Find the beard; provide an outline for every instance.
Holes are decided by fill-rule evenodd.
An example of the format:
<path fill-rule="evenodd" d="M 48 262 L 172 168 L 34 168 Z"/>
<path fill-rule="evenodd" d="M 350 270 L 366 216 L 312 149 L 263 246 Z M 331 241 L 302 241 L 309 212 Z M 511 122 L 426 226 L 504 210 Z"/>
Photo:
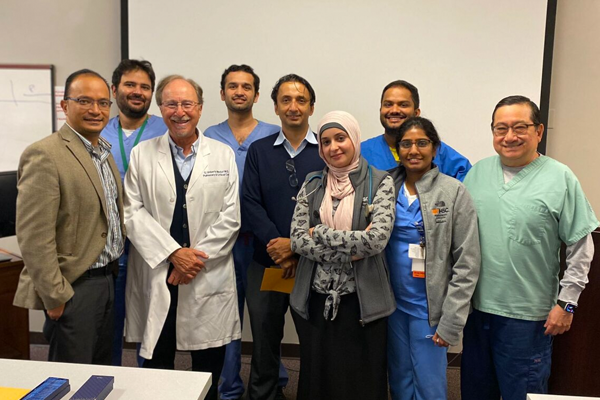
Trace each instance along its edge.
<path fill-rule="evenodd" d="M 417 115 L 415 114 L 406 114 L 400 113 L 402 114 L 392 114 L 395 116 L 404 116 L 406 117 L 399 126 L 390 126 L 385 116 L 380 116 L 380 121 L 384 129 L 384 133 L 389 136 L 392 137 L 397 138 L 399 134 L 401 128 L 404 122 L 404 120 L 413 117 Z"/>
<path fill-rule="evenodd" d="M 250 97 L 245 103 L 241 104 L 236 104 L 232 99 L 225 102 L 228 109 L 233 112 L 242 113 L 250 112 L 252 110 L 254 102 L 254 98 L 250 99 Z"/>
<path fill-rule="evenodd" d="M 146 115 L 150 107 L 150 102 L 147 102 L 143 96 L 130 96 L 131 99 L 139 99 L 145 103 L 140 107 L 132 107 L 128 102 L 127 96 L 117 93 L 117 105 L 119 109 L 123 114 L 129 118 L 136 119 L 140 119 Z"/>

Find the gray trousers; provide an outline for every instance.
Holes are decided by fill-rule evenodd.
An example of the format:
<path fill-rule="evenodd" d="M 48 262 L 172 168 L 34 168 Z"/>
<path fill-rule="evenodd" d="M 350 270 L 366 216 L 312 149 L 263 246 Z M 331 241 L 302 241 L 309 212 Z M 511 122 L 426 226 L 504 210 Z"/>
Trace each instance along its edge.
<path fill-rule="evenodd" d="M 63 315 L 56 321 L 50 319 L 47 314 L 43 329 L 43 334 L 50 345 L 49 350 L 48 361 L 106 365 L 112 365 L 112 344 L 114 332 L 114 278 L 108 267 L 105 275 L 89 277 L 85 275 L 73 282 L 74 296 L 66 303 Z"/>

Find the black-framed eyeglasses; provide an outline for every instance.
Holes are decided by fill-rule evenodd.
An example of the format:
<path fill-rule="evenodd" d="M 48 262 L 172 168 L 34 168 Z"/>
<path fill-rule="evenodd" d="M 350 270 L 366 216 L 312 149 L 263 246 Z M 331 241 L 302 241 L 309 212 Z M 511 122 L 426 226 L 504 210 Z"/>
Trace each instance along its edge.
<path fill-rule="evenodd" d="M 285 164 L 286 168 L 286 170 L 290 173 L 289 180 L 289 184 L 293 187 L 298 187 L 298 180 L 295 167 L 294 160 L 292 159 L 288 159 Z"/>
<path fill-rule="evenodd" d="M 527 135 L 529 127 L 539 125 L 534 123 L 528 124 L 523 123 L 519 123 L 512 126 L 501 125 L 495 126 L 491 129 L 495 137 L 505 137 L 511 129 L 514 135 L 518 136 Z"/>
<path fill-rule="evenodd" d="M 415 143 L 418 148 L 425 148 L 429 146 L 433 141 L 429 139 L 419 139 L 414 141 L 410 140 L 403 140 L 399 142 L 399 147 L 403 149 L 410 149 Z"/>
<path fill-rule="evenodd" d="M 107 99 L 96 100 L 86 97 L 80 97 L 76 98 L 68 97 L 64 100 L 69 100 L 77 102 L 81 107 L 86 108 L 92 108 L 96 103 L 100 109 L 109 109 L 113 102 Z"/>

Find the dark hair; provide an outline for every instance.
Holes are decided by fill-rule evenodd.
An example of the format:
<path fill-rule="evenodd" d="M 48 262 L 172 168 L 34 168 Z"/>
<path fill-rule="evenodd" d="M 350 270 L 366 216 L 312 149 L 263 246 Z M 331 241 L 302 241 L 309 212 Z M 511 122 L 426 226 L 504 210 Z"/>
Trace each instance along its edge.
<path fill-rule="evenodd" d="M 410 91 L 412 100 L 414 104 L 414 109 L 418 109 L 420 105 L 420 100 L 418 90 L 415 86 L 408 82 L 403 80 L 397 80 L 392 82 L 385 86 L 382 92 L 380 103 L 382 102 L 386 91 L 391 88 L 396 87 L 401 87 L 406 89 Z"/>
<path fill-rule="evenodd" d="M 238 65 L 234 64 L 225 69 L 222 75 L 220 83 L 221 90 L 225 90 L 225 84 L 226 78 L 229 73 L 241 71 L 241 72 L 245 72 L 253 76 L 254 82 L 254 88 L 256 93 L 259 93 L 260 80 L 259 76 L 254 72 L 253 68 L 245 64 Z"/>
<path fill-rule="evenodd" d="M 271 93 L 271 97 L 275 105 L 277 104 L 277 97 L 280 86 L 284 83 L 289 82 L 297 82 L 302 84 L 306 87 L 309 92 L 310 96 L 310 105 L 314 106 L 316 99 L 316 95 L 314 90 L 310 84 L 307 80 L 295 74 L 289 74 L 282 77 L 278 80 L 273 88 Z"/>
<path fill-rule="evenodd" d="M 541 124 L 541 113 L 537 105 L 533 102 L 527 97 L 520 95 L 513 95 L 504 98 L 497 103 L 492 114 L 492 119 L 491 126 L 493 129 L 494 122 L 495 112 L 501 107 L 519 104 L 525 104 L 529 106 L 531 110 L 531 116 L 530 114 L 531 122 L 537 126 Z"/>
<path fill-rule="evenodd" d="M 110 88 L 108 83 L 101 75 L 96 72 L 89 69 L 83 69 L 76 71 L 69 75 L 66 80 L 65 87 L 64 96 L 64 100 L 68 100 L 70 89 L 72 84 L 74 80 L 80 76 L 85 75 L 91 75 L 101 79 L 106 85 L 108 89 L 110 96 Z"/>
<path fill-rule="evenodd" d="M 154 91 L 156 78 L 152 65 L 149 61 L 143 60 L 125 59 L 122 60 L 114 71 L 112 77 L 112 83 L 116 88 L 121 81 L 122 75 L 129 72 L 134 71 L 140 70 L 146 73 L 151 81 L 151 85 L 152 91 Z"/>
<path fill-rule="evenodd" d="M 411 117 L 405 120 L 404 123 L 400 126 L 396 140 L 396 148 L 398 151 L 399 144 L 406 132 L 412 128 L 417 128 L 422 129 L 428 138 L 432 141 L 433 147 L 436 150 L 440 147 L 441 141 L 436 129 L 433 124 L 430 120 L 422 117 Z"/>
<path fill-rule="evenodd" d="M 176 80 L 183 80 L 189 83 L 194 89 L 198 99 L 198 102 L 201 106 L 203 103 L 203 90 L 194 80 L 190 78 L 186 78 L 181 75 L 174 75 L 165 76 L 159 83 L 155 95 L 156 100 L 158 105 L 161 106 L 162 104 L 162 95 L 165 88 L 168 84 Z"/>

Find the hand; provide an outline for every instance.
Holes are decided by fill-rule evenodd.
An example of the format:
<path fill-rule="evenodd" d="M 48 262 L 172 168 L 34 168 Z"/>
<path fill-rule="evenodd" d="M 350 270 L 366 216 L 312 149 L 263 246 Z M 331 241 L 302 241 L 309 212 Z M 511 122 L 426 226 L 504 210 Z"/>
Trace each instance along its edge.
<path fill-rule="evenodd" d="M 291 257 L 289 258 L 284 260 L 280 265 L 282 267 L 283 271 L 282 275 L 282 279 L 291 279 L 295 277 L 296 267 L 297 269 L 298 259 L 295 257 Z"/>
<path fill-rule="evenodd" d="M 291 242 L 289 238 L 277 237 L 279 238 L 272 239 L 267 245 L 266 249 L 269 255 L 276 264 L 281 264 L 284 259 L 290 258 L 293 254 L 291 247 Z"/>
<path fill-rule="evenodd" d="M 172 285 L 189 284 L 192 280 L 192 278 L 190 278 L 186 275 L 180 273 L 177 269 L 173 269 L 169 277 L 167 282 Z"/>
<path fill-rule="evenodd" d="M 311 227 L 310 229 L 309 227 L 308 234 L 312 239 L 313 233 L 315 228 L 314 227 Z"/>
<path fill-rule="evenodd" d="M 63 313 L 65 308 L 65 304 L 63 304 L 55 308 L 47 310 L 46 312 L 50 319 L 56 321 L 61 317 Z"/>
<path fill-rule="evenodd" d="M 549 313 L 547 320 L 544 326 L 546 328 L 545 335 L 553 335 L 562 334 L 570 329 L 572 322 L 573 318 L 573 314 L 566 311 L 562 309 L 559 305 L 555 305 L 553 309 Z"/>
<path fill-rule="evenodd" d="M 171 254 L 168 259 L 173 265 L 176 270 L 182 275 L 186 276 L 190 280 L 194 278 L 200 270 L 201 270 L 205 267 L 204 260 L 208 259 L 208 255 L 201 251 L 190 248 L 180 248 Z"/>
<path fill-rule="evenodd" d="M 442 347 L 449 347 L 449 343 L 444 340 L 439 336 L 437 332 L 436 332 L 432 338 L 432 342 L 433 341 L 435 346 Z"/>

